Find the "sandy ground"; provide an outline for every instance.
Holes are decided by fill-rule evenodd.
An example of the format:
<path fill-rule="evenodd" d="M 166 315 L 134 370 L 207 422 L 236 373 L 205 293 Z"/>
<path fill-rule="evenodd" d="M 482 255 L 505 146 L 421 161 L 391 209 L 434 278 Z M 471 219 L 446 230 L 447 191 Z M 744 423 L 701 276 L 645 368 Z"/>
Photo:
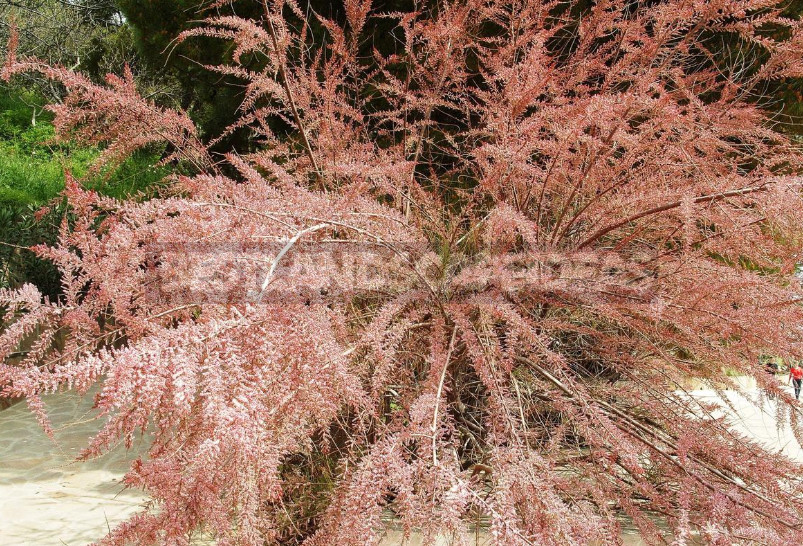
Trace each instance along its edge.
<path fill-rule="evenodd" d="M 144 497 L 131 490 L 124 490 L 119 482 L 128 465 L 126 450 L 117 449 L 101 458 L 87 462 L 73 462 L 89 436 L 97 431 L 99 422 L 91 420 L 91 397 L 83 399 L 71 394 L 43 397 L 56 432 L 56 443 L 46 436 L 24 402 L 0 412 L 0 546 L 86 545 L 105 535 L 113 527 L 139 509 Z"/>
<path fill-rule="evenodd" d="M 774 401 L 765 399 L 757 390 L 753 389 L 743 395 L 735 391 L 725 391 L 725 396 L 736 411 L 722 410 L 730 414 L 733 419 L 733 428 L 755 439 L 771 451 L 782 452 L 787 456 L 803 463 L 803 449 L 794 437 L 786 416 L 780 422 L 776 415 L 776 405 Z M 718 396 L 710 390 L 697 390 L 690 393 L 697 399 L 714 402 L 718 401 Z M 785 389 L 791 394 L 791 386 Z"/>
<path fill-rule="evenodd" d="M 141 508 L 145 498 L 135 491 L 124 489 L 119 483 L 132 455 L 119 448 L 99 459 L 78 463 L 73 459 L 100 425 L 91 419 L 91 397 L 80 398 L 71 394 L 61 394 L 43 398 L 57 431 L 55 443 L 46 437 L 23 402 L 0 412 L 0 546 L 82 546 L 100 538 L 110 529 Z M 737 392 L 730 391 L 724 394 L 735 410 L 735 428 L 753 436 L 772 450 L 778 450 L 803 462 L 803 449 L 794 438 L 787 423 L 778 426 L 772 401 L 758 408 Z M 388 546 L 403 544 L 416 546 L 416 539 L 404 542 L 399 533 L 390 533 L 383 543 Z M 717 400 L 712 391 L 698 390 L 690 394 L 704 400 Z M 629 546 L 637 546 L 642 543 L 636 536 L 626 536 L 625 543 Z M 747 392 L 747 397 L 759 397 L 758 392 Z M 483 537 L 480 544 L 488 544 L 487 537 Z"/>

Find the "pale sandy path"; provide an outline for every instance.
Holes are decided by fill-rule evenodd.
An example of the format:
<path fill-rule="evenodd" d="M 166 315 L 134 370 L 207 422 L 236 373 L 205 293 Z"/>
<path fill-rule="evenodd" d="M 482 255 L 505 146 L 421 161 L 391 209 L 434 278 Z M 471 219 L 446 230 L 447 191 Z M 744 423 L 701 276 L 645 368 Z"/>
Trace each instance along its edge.
<path fill-rule="evenodd" d="M 724 395 L 730 403 L 733 409 L 723 407 L 723 411 L 731 416 L 734 429 L 757 440 L 770 450 L 783 453 L 793 459 L 803 463 L 803 449 L 795 438 L 788 423 L 788 417 L 784 416 L 780 426 L 776 416 L 776 402 L 765 398 L 755 389 L 750 389 L 743 394 L 735 391 L 726 391 Z M 716 402 L 720 399 L 712 390 L 699 390 L 689 393 L 701 401 Z M 791 387 L 785 387 L 786 392 L 792 393 Z"/>
<path fill-rule="evenodd" d="M 86 545 L 105 535 L 109 529 L 139 509 L 143 496 L 131 490 L 124 490 L 119 481 L 127 467 L 127 454 L 120 448 L 96 460 L 78 463 L 73 461 L 86 441 L 99 427 L 99 422 L 91 420 L 91 396 L 81 399 L 71 393 L 43 397 L 56 432 L 56 444 L 46 436 L 24 402 L 0 412 L 0 546 Z"/>
<path fill-rule="evenodd" d="M 44 398 L 57 432 L 55 444 L 47 438 L 24 403 L 0 412 L 0 546 L 82 546 L 101 538 L 107 531 L 139 509 L 145 498 L 135 491 L 122 489 L 120 480 L 133 454 L 118 449 L 100 459 L 81 463 L 72 461 L 100 424 L 91 419 L 91 397 L 81 398 L 71 394 L 60 394 Z M 725 394 L 736 410 L 736 428 L 753 436 L 773 450 L 781 450 L 789 456 L 803 462 L 803 450 L 794 438 L 788 425 L 777 427 L 772 401 L 762 410 L 753 406 L 743 396 L 731 391 Z M 402 536 L 392 531 L 382 543 L 386 546 L 403 544 Z M 643 543 L 638 537 L 629 534 L 622 537 L 627 546 L 638 546 Z M 694 397 L 714 401 L 715 395 L 710 391 L 693 391 Z M 414 546 L 420 542 L 413 537 L 405 545 Z M 488 537 L 484 536 L 479 543 L 488 544 Z M 747 396 L 758 396 L 755 390 Z"/>

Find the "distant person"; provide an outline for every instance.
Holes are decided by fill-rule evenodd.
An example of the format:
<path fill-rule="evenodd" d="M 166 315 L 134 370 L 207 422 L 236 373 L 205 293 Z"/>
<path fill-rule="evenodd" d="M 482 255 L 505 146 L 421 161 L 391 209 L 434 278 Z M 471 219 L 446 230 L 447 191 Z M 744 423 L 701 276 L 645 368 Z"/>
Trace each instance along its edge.
<path fill-rule="evenodd" d="M 793 384 L 795 393 L 795 397 L 799 400 L 800 390 L 801 392 L 801 386 L 803 383 L 803 370 L 797 362 L 793 361 L 790 368 L 789 377 Z"/>

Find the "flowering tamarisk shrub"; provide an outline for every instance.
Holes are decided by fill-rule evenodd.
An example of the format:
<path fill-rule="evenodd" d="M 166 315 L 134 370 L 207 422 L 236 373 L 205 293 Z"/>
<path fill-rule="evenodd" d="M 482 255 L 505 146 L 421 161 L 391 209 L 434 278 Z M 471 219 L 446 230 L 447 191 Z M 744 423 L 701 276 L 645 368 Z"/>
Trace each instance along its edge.
<path fill-rule="evenodd" d="M 685 544 L 695 533 L 711 544 L 787 544 L 803 539 L 803 499 L 799 487 L 800 465 L 734 432 L 717 408 L 685 394 L 689 378 L 732 387 L 722 367 L 755 377 L 762 390 L 779 396 L 777 413 L 801 436 L 800 406 L 756 364 L 761 351 L 801 357 L 799 287 L 793 279 L 802 243 L 801 155 L 756 98 L 767 83 L 802 75 L 803 29 L 771 0 L 699 0 L 564 2 L 496 0 L 412 3 L 408 11 L 386 13 L 369 1 L 346 0 L 342 20 L 328 19 L 292 1 L 275 0 L 257 21 L 228 15 L 224 1 L 209 6 L 208 18 L 178 40 L 230 40 L 231 57 L 208 69 L 244 80 L 242 113 L 229 130 L 251 130 L 256 147 L 219 158 L 207 151 L 186 114 L 162 110 L 138 96 L 129 79 L 114 79 L 101 89 L 68 71 L 9 54 L 4 76 L 37 70 L 62 82 L 70 94 L 55 111 L 62 136 L 106 143 L 112 162 L 146 142 L 167 141 L 198 174 L 177 178 L 171 192 L 147 202 L 113 201 L 69 183 L 65 193 L 76 219 L 53 248 L 38 248 L 63 271 L 63 300 L 47 303 L 32 286 L 0 294 L 7 316 L 0 352 L 7 356 L 37 328 L 40 333 L 24 361 L 0 367 L 4 395 L 25 396 L 45 428 L 49 425 L 40 394 L 99 385 L 96 404 L 106 422 L 82 455 L 89 458 L 152 429 L 149 455 L 134 462 L 124 482 L 149 492 L 154 503 L 109 534 L 100 544 L 184 544 L 201 529 L 222 544 L 370 544 L 379 542 L 387 517 L 432 541 L 438 534 L 469 544 L 468 524 L 486 517 L 496 545 L 619 543 L 619 514 L 630 516 L 648 542 Z M 372 44 L 373 29 L 390 22 L 392 39 Z M 724 46 L 738 48 L 743 63 L 725 62 Z M 50 342 L 58 331 L 69 332 L 66 346 L 56 350 Z M 653 523 L 658 514 L 674 538 Z"/>

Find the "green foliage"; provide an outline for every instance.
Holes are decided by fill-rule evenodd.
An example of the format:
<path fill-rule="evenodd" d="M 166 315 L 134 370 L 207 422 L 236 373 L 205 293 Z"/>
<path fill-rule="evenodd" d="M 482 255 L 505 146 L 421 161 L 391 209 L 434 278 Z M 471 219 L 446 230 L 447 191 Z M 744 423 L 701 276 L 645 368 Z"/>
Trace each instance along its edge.
<path fill-rule="evenodd" d="M 38 244 L 51 244 L 55 242 L 63 211 L 63 207 L 57 207 L 38 220 L 34 220 L 34 212 L 39 208 L 34 205 L 8 201 L 0 203 L 0 265 L 0 288 L 18 286 L 26 282 L 36 285 L 43 294 L 51 298 L 57 297 L 60 291 L 59 273 L 51 262 L 40 258 L 26 248 Z"/>
<path fill-rule="evenodd" d="M 54 130 L 47 112 L 42 110 L 38 99 L 33 96 L 15 97 L 8 93 L 0 93 L 0 244 L 0 287 L 14 286 L 24 282 L 33 282 L 47 295 L 54 296 L 59 292 L 58 275 L 53 266 L 22 247 L 55 242 L 64 209 L 59 205 L 37 222 L 34 218 L 35 211 L 56 199 L 64 188 L 64 170 L 84 180 L 85 185 L 111 197 L 120 198 L 137 195 L 144 196 L 155 188 L 168 172 L 167 168 L 157 166 L 160 154 L 156 150 L 137 154 L 112 171 L 91 175 L 90 166 L 99 154 L 99 150 L 54 142 Z M 35 115 L 36 124 L 31 123 Z"/>
<path fill-rule="evenodd" d="M 206 135 L 216 135 L 222 132 L 234 115 L 243 98 L 243 88 L 239 85 L 229 85 L 243 83 L 232 78 L 223 78 L 204 69 L 203 64 L 218 64 L 225 55 L 227 44 L 220 40 L 206 39 L 195 39 L 180 44 L 173 50 L 173 41 L 183 31 L 195 26 L 203 14 L 198 12 L 199 4 L 196 0 L 118 0 L 117 4 L 133 32 L 133 39 L 145 72 L 160 72 L 165 77 L 177 80 L 179 87 L 178 96 L 174 98 L 180 107 L 190 112 L 193 119 Z M 243 149 L 245 141 L 240 134 L 239 148 Z M 172 51 L 168 58 L 164 55 L 166 51 Z"/>
<path fill-rule="evenodd" d="M 167 175 L 167 169 L 155 166 L 159 160 L 159 151 L 154 150 L 139 153 L 111 172 L 91 174 L 90 167 L 99 154 L 99 150 L 54 142 L 55 133 L 47 112 L 43 112 L 37 104 L 5 94 L 0 94 L 0 203 L 7 205 L 42 205 L 59 195 L 64 186 L 64 171 L 70 171 L 75 177 L 85 179 L 85 185 L 111 197 L 121 198 L 144 192 L 151 188 Z M 32 125 L 31 121 L 34 109 L 37 113 L 36 125 Z"/>
<path fill-rule="evenodd" d="M 52 64 L 79 68 L 95 81 L 102 80 L 109 71 L 119 71 L 124 64 L 133 64 L 135 60 L 133 41 L 130 30 L 124 23 L 112 0 L 72 0 L 68 2 L 61 0 L 16 0 L 12 2 L 0 2 L 0 22 L 13 22 L 17 29 L 19 55 L 31 55 Z M 39 76 L 30 75 L 12 85 L 25 91 L 35 90 L 52 101 L 57 101 L 64 90 Z M 5 44 L 10 38 L 11 24 L 0 24 L 0 43 Z"/>

